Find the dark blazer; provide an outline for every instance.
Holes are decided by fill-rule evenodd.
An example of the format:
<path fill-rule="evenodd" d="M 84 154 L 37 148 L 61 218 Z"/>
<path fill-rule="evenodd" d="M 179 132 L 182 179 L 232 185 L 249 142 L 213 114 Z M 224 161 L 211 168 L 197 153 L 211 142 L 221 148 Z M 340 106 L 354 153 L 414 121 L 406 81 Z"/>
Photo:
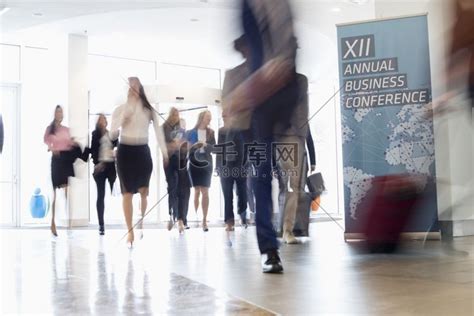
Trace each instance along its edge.
<path fill-rule="evenodd" d="M 92 157 L 94 165 L 97 165 L 99 162 L 99 156 L 100 142 L 101 134 L 100 136 L 98 132 L 99 131 L 95 130 L 92 132 L 92 136 L 91 147 L 89 151 Z M 118 143 L 118 140 L 114 140 L 116 141 L 112 141 L 113 147 L 116 147 Z"/>

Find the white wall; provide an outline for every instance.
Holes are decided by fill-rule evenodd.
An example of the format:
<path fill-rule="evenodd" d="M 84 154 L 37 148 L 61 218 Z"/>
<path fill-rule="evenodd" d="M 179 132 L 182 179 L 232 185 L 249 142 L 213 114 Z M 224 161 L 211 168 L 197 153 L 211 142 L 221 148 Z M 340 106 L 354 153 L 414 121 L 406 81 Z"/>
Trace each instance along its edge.
<path fill-rule="evenodd" d="M 87 36 L 70 34 L 68 38 L 68 98 L 69 120 L 71 135 L 76 141 L 80 143 L 82 148 L 88 145 L 88 137 L 89 131 L 88 120 L 89 122 L 88 110 L 89 106 L 88 101 L 88 40 Z M 69 206 L 71 225 L 76 226 L 87 225 L 89 222 L 89 196 L 88 165 L 79 159 L 74 163 L 75 177 L 70 178 L 70 187 Z"/>

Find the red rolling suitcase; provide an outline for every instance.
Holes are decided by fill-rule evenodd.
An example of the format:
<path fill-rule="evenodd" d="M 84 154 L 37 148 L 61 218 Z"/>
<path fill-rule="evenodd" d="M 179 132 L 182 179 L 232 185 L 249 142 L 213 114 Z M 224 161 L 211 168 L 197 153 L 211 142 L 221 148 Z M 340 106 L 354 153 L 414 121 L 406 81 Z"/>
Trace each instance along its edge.
<path fill-rule="evenodd" d="M 413 215 L 418 201 L 420 197 L 420 187 L 416 180 L 418 179 L 411 175 L 399 174 L 401 175 L 392 175 L 375 177 L 372 181 L 372 188 L 362 202 L 359 214 L 363 214 L 362 223 L 362 231 L 366 238 L 367 245 L 370 252 L 393 252 L 397 247 L 399 241 L 400 235 Z"/>

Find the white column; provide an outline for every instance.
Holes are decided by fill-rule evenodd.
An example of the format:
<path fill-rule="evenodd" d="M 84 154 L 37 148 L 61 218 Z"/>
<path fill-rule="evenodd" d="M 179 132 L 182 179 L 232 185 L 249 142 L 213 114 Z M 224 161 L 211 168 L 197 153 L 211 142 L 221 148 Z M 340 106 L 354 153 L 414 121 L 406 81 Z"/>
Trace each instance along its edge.
<path fill-rule="evenodd" d="M 88 40 L 87 36 L 70 34 L 68 38 L 68 103 L 69 123 L 72 135 L 81 145 L 83 149 L 88 143 L 88 136 L 89 132 L 88 127 Z M 89 222 L 89 192 L 88 165 L 81 160 L 77 160 L 74 165 L 75 173 L 75 177 L 70 179 L 69 204 L 69 213 L 72 226 L 86 226 Z"/>

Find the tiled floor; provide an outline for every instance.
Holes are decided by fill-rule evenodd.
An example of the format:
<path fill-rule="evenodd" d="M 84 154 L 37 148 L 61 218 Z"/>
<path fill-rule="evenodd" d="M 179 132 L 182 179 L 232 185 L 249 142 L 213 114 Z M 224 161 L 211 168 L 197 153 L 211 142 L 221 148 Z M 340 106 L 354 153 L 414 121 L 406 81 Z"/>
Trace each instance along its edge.
<path fill-rule="evenodd" d="M 1 230 L 2 246 L 2 272 L 1 311 L 6 314 L 35 313 L 64 315 L 169 314 L 175 315 L 244 314 L 324 315 L 331 314 L 354 315 L 474 315 L 474 238 L 457 239 L 449 244 L 433 241 L 424 245 L 420 242 L 409 242 L 403 251 L 394 255 L 372 255 L 359 252 L 357 246 L 344 243 L 342 233 L 334 223 L 314 223 L 311 228 L 312 238 L 301 245 L 283 246 L 281 250 L 286 273 L 280 275 L 261 274 L 254 227 L 247 230 L 239 228 L 229 236 L 222 228 L 212 228 L 208 234 L 197 228 L 186 232 L 185 236 L 179 236 L 177 231 L 145 230 L 144 238 L 130 251 L 121 240 L 124 230 L 106 230 L 106 236 L 100 238 L 94 230 L 59 231 L 58 239 L 52 239 L 47 230 Z"/>

